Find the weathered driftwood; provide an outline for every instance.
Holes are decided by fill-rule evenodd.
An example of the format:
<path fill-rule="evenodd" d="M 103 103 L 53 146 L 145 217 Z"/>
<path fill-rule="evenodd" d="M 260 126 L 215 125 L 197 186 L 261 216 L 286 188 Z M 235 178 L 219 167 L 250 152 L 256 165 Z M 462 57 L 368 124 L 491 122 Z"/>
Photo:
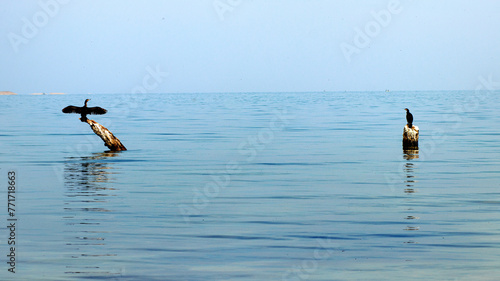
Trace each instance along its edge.
<path fill-rule="evenodd" d="M 419 130 L 418 126 L 413 125 L 411 128 L 407 125 L 404 127 L 403 138 L 403 148 L 406 149 L 418 149 Z"/>
<path fill-rule="evenodd" d="M 88 123 L 96 135 L 97 135 L 103 140 L 105 144 L 110 150 L 115 151 L 122 151 L 127 150 L 124 145 L 120 142 L 120 140 L 113 135 L 109 130 L 100 124 L 94 121 L 94 120 L 87 119 L 81 122 L 83 122 Z"/>

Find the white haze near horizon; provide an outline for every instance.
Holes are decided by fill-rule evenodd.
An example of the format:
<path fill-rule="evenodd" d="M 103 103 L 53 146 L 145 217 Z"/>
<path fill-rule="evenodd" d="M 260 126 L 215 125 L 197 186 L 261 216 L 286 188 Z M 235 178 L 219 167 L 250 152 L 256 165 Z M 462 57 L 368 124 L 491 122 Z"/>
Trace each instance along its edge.
<path fill-rule="evenodd" d="M 258 0 L 134 1 L 112 0 L 102 1 L 50 0 L 28 1 L 1 1 L 0 49 L 1 53 L 0 90 L 26 94 L 37 92 L 91 93 L 178 92 L 265 92 L 405 90 L 474 90 L 481 76 L 500 82 L 500 35 L 499 1 L 489 1 L 414 1 L 396 0 L 372 1 L 366 0 L 354 1 L 320 0 L 312 1 L 280 0 L 268 1 Z"/>

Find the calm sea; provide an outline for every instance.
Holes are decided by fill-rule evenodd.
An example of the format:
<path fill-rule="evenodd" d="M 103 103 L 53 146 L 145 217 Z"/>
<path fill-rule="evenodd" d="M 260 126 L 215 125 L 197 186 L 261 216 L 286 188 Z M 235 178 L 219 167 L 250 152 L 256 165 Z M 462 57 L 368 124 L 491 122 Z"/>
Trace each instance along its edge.
<path fill-rule="evenodd" d="M 500 280 L 500 92 L 465 92 L 393 92 L 184 94 L 24 96 L 0 96 L 0 224 L 14 228 L 2 227 L 0 243 L 0 280 L 444 280 Z M 117 153 L 108 152 L 102 141 L 75 114 L 62 114 L 61 109 L 69 104 L 81 106 L 86 98 L 92 98 L 88 105 L 108 108 L 108 114 L 90 117 L 108 128 L 129 150 Z M 420 131 L 419 150 L 402 150 L 402 132 L 405 125 L 405 107 L 409 108 Z M 8 197 L 9 172 L 15 172 L 15 195 Z M 15 264 L 9 263 L 14 252 Z"/>

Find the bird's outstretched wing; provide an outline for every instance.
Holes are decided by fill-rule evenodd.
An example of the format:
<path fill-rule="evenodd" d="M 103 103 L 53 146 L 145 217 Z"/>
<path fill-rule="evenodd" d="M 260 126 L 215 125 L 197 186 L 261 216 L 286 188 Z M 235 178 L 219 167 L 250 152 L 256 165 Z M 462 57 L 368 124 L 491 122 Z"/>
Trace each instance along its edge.
<path fill-rule="evenodd" d="M 106 113 L 107 111 L 106 109 L 99 107 L 89 107 L 87 108 L 87 112 L 88 114 L 97 115 L 102 115 Z"/>
<path fill-rule="evenodd" d="M 82 108 L 80 107 L 69 105 L 71 106 L 68 106 L 63 109 L 62 110 L 63 113 L 76 113 L 80 114 Z"/>

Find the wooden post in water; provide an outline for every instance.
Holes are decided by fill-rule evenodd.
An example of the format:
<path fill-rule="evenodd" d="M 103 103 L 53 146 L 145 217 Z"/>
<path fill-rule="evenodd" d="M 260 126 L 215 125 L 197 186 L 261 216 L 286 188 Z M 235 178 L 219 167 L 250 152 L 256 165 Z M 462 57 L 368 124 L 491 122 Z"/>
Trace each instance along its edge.
<path fill-rule="evenodd" d="M 418 126 L 414 126 L 413 124 L 411 128 L 410 128 L 407 123 L 404 128 L 403 137 L 403 149 L 418 149 L 419 130 Z"/>
<path fill-rule="evenodd" d="M 96 135 L 97 135 L 103 140 L 105 144 L 110 150 L 115 151 L 123 151 L 127 150 L 124 145 L 120 142 L 120 140 L 113 135 L 109 130 L 100 124 L 94 121 L 94 120 L 87 119 L 81 122 L 83 122 L 88 123 Z"/>

